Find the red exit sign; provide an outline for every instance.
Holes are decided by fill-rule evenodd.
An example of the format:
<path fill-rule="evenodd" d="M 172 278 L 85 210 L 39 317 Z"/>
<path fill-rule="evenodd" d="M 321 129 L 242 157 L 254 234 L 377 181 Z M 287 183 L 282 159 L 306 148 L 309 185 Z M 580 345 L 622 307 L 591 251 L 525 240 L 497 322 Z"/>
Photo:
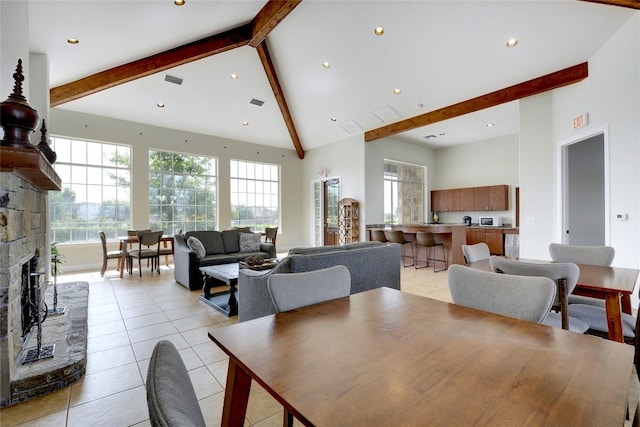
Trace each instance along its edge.
<path fill-rule="evenodd" d="M 588 123 L 588 113 L 585 113 L 578 116 L 573 119 L 573 129 L 578 129 L 583 127 L 587 125 Z"/>

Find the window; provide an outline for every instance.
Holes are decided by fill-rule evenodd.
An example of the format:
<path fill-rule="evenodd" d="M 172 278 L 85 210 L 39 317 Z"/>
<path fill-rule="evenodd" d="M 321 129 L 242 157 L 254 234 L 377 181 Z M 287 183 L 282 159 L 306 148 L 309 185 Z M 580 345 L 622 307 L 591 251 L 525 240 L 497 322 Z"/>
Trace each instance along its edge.
<path fill-rule="evenodd" d="M 424 220 L 424 167 L 386 160 L 384 162 L 384 218 L 385 224 L 401 224 L 422 223 Z"/>
<path fill-rule="evenodd" d="M 188 231 L 195 230 L 217 229 L 217 159 L 212 157 L 201 156 L 154 150 L 149 150 L 149 196 L 150 212 L 149 225 L 152 230 L 162 230 L 167 234 L 172 234 L 178 228 Z"/>
<path fill-rule="evenodd" d="M 250 227 L 254 231 L 264 231 L 265 227 L 279 226 L 279 177 L 280 167 L 276 165 L 235 160 L 231 160 L 230 180 L 231 210 L 231 226 L 236 227 Z"/>
<path fill-rule="evenodd" d="M 54 167 L 62 182 L 62 192 L 49 192 L 49 209 L 53 242 L 78 242 L 99 241 L 99 231 L 104 231 L 108 238 L 115 238 L 126 233 L 130 220 L 130 160 L 131 150 L 128 146 L 59 137 L 52 137 L 52 148 L 57 154 L 57 160 Z"/>

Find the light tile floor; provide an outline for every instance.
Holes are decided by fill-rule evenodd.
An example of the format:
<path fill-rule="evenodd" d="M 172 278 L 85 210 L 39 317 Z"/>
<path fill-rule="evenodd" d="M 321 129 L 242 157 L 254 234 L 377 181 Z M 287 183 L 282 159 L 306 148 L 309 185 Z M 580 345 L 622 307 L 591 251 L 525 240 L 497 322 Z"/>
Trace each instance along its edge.
<path fill-rule="evenodd" d="M 207 423 L 210 427 L 220 424 L 228 359 L 206 335 L 209 330 L 235 323 L 237 318 L 228 318 L 199 301 L 200 290 L 191 292 L 174 282 L 172 266 L 163 266 L 160 274 L 151 274 L 148 269 L 143 270 L 143 277 L 125 275 L 121 280 L 115 270 L 109 270 L 103 278 L 96 272 L 58 276 L 58 282 L 85 281 L 90 282 L 88 354 L 86 376 L 69 387 L 46 396 L 0 410 L 0 425 L 4 427 L 17 426 L 149 426 L 145 386 L 149 358 L 156 342 L 163 339 L 171 340 L 180 351 L 188 370 Z M 410 267 L 401 269 L 401 286 L 403 291 L 451 302 L 446 272 L 434 273 L 431 268 L 416 269 Z M 259 386 L 253 383 L 245 422 L 247 426 L 265 427 L 282 425 L 282 407 Z M 637 390 L 634 394 L 637 403 Z"/>

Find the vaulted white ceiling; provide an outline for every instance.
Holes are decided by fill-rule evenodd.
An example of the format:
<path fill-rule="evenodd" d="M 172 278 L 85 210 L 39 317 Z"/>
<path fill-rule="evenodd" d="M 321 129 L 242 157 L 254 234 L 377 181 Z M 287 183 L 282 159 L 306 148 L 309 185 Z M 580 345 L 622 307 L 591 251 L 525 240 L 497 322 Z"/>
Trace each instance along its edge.
<path fill-rule="evenodd" d="M 588 61 L 636 11 L 620 7 L 573 1 L 336 1 L 304 0 L 267 36 L 266 42 L 304 151 L 430 111 Z M 267 2 L 186 0 L 185 6 L 175 6 L 171 0 L 121 1 L 30 1 L 30 51 L 48 54 L 51 88 L 154 54 L 249 23 Z M 291 149 L 292 141 L 256 50 L 248 45 L 148 76 L 54 107 L 136 122 Z M 518 132 L 518 101 L 402 133 L 398 137 L 435 147 L 471 142 Z M 165 73 L 184 79 L 181 86 L 164 81 Z M 504 45 L 511 36 L 519 40 L 517 47 L 510 49 Z M 384 36 L 373 35 L 375 26 L 384 27 Z M 68 45 L 67 38 L 79 38 L 80 44 Z M 261 107 L 249 103 L 251 99 L 265 101 Z"/>

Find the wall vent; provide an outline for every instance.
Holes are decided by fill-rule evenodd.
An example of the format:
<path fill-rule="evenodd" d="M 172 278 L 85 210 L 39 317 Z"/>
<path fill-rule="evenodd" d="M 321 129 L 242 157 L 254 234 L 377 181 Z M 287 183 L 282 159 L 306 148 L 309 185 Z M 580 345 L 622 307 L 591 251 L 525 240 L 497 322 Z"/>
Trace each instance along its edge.
<path fill-rule="evenodd" d="M 183 82 L 183 78 L 167 74 L 165 74 L 165 76 L 164 81 L 175 84 L 180 85 L 182 85 Z"/>
<path fill-rule="evenodd" d="M 264 103 L 265 102 L 260 100 L 253 98 L 255 99 L 251 99 L 250 104 L 252 104 L 258 106 L 262 106 Z"/>

